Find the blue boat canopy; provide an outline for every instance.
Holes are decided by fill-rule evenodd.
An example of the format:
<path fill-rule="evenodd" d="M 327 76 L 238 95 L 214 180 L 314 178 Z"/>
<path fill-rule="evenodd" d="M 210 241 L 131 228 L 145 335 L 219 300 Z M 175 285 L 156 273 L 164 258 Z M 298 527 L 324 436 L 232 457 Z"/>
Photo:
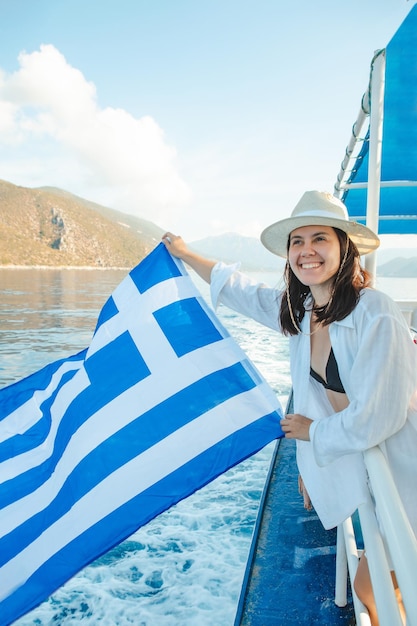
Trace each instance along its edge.
<path fill-rule="evenodd" d="M 382 234 L 417 234 L 417 5 L 415 5 L 384 50 L 379 51 L 372 60 L 369 89 L 363 96 L 359 116 L 353 128 L 353 134 L 335 186 L 335 193 L 346 205 L 351 219 L 368 225 L 375 231 Z"/>

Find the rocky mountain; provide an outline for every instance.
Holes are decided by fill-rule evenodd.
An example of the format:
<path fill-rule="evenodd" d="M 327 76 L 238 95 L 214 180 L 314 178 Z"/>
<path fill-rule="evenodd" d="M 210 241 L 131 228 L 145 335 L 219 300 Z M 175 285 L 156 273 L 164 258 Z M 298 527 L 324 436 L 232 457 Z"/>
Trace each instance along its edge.
<path fill-rule="evenodd" d="M 163 230 L 151 222 L 134 217 L 88 201 L 62 190 L 48 187 L 31 189 L 14 185 L 5 181 L 0 181 L 0 266 L 8 265 L 27 266 L 77 266 L 130 268 L 150 252 L 160 239 Z"/>

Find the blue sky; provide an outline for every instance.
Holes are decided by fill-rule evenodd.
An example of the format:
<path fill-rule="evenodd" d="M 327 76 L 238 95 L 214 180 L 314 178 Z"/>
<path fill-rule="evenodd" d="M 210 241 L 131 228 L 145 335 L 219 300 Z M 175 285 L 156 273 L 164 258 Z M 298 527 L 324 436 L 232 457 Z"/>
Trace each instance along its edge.
<path fill-rule="evenodd" d="M 261 0 L 0 0 L 0 178 L 23 186 L 55 186 L 125 212 L 136 214 L 192 240 L 229 231 L 255 236 L 270 223 L 288 215 L 305 189 L 332 189 L 369 77 L 370 65 L 374 51 L 385 46 L 415 3 L 404 0 L 297 1 Z"/>

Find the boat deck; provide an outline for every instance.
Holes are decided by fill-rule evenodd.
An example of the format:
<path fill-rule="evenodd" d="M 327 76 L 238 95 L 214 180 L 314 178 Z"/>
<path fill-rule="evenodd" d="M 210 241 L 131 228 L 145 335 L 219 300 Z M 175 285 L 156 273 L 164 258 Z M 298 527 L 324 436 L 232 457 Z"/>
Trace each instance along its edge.
<path fill-rule="evenodd" d="M 297 480 L 298 473 L 295 457 L 295 441 L 282 439 L 277 443 L 258 516 L 235 622 L 235 626 L 286 626 L 290 624 L 307 624 L 311 626 L 328 626 L 355 624 L 352 598 L 348 594 L 348 605 L 341 609 L 334 604 L 336 544 L 336 530 L 325 531 L 315 513 L 306 511 L 303 507 L 302 498 L 298 493 Z"/>

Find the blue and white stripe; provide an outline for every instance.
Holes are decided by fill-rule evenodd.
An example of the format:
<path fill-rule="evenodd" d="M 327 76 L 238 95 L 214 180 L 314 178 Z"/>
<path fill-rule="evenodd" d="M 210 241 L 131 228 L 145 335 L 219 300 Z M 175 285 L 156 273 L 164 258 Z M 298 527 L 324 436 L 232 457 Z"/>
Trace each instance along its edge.
<path fill-rule="evenodd" d="M 0 625 L 7 625 L 41 602 L 80 569 L 134 532 L 137 528 L 282 434 L 279 428 L 281 409 L 273 392 L 207 306 L 181 264 L 160 245 L 118 286 L 103 308 L 89 350 L 51 365 L 0 392 Z"/>

